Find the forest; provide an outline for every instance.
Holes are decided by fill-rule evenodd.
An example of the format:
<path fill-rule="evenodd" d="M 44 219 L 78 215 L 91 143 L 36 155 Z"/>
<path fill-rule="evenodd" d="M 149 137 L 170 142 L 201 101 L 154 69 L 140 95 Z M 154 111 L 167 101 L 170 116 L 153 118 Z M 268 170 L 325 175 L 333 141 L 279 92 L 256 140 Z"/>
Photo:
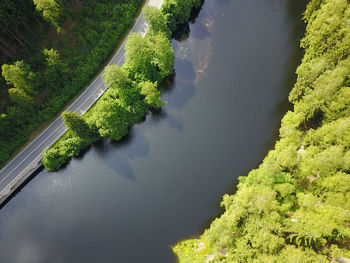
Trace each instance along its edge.
<path fill-rule="evenodd" d="M 350 3 L 346 0 L 313 0 L 309 2 L 303 18 L 307 25 L 305 35 L 300 44 L 305 51 L 301 64 L 297 69 L 297 80 L 288 98 L 293 106 L 293 110 L 287 112 L 282 120 L 279 140 L 257 169 L 252 170 L 246 177 L 240 177 L 236 193 L 232 195 L 225 195 L 221 204 L 226 211 L 219 217 L 215 219 L 199 238 L 181 241 L 172 248 L 181 262 L 294 262 L 313 263 L 328 262 L 347 262 L 350 257 L 350 89 Z"/>
<path fill-rule="evenodd" d="M 77 156 L 81 151 L 95 141 L 103 139 L 112 139 L 117 141 L 124 137 L 132 125 L 141 121 L 149 110 L 161 107 L 163 103 L 160 98 L 159 84 L 174 74 L 174 55 L 170 41 L 173 33 L 179 25 L 189 21 L 192 11 L 197 9 L 202 5 L 202 0 L 164 0 L 161 10 L 147 6 L 143 9 L 143 15 L 149 24 L 149 28 L 145 37 L 140 34 L 132 33 L 125 44 L 125 62 L 123 66 L 113 65 L 106 67 L 102 77 L 108 89 L 94 105 L 82 116 L 76 113 L 66 111 L 61 114 L 66 126 L 69 130 L 49 149 L 44 150 L 42 162 L 46 170 L 51 171 L 57 170 L 73 156 Z"/>
<path fill-rule="evenodd" d="M 21 0 L 15 1 L 5 0 L 0 2 L 0 17 L 2 26 L 0 30 L 0 61 L 1 65 L 0 84 L 0 166 L 2 166 L 28 141 L 29 137 L 33 138 L 47 123 L 43 123 L 52 119 L 87 85 L 103 66 L 124 37 L 134 20 L 143 3 L 143 0 L 119 0 L 115 1 L 101 0 Z"/>

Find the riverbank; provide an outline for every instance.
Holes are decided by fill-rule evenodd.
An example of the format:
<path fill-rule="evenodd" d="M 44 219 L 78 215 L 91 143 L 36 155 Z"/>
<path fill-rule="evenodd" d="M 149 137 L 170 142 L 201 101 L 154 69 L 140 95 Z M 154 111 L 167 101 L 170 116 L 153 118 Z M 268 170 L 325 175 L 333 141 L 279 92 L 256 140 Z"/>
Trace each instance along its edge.
<path fill-rule="evenodd" d="M 349 153 L 350 143 L 350 99 L 348 74 L 350 70 L 349 50 L 350 42 L 349 22 L 350 6 L 346 0 L 314 0 L 309 3 L 303 18 L 307 23 L 306 35 L 301 41 L 301 46 L 306 50 L 301 64 L 297 70 L 298 78 L 289 98 L 295 108 L 284 116 L 280 130 L 280 139 L 269 153 L 259 168 L 251 171 L 247 177 L 240 177 L 237 192 L 233 195 L 225 195 L 222 204 L 226 211 L 213 222 L 200 238 L 179 242 L 173 249 L 181 262 L 327 262 L 350 257 L 350 250 L 349 246 L 350 234 L 348 226 L 349 215 L 350 157 Z"/>
<path fill-rule="evenodd" d="M 18 187 L 21 184 L 37 169 L 41 166 L 41 161 L 42 151 L 46 148 L 50 146 L 65 133 L 66 129 L 60 117 L 52 122 L 49 126 L 10 162 L 0 171 L 0 196 L 1 202 L 7 200 Z M 83 113 L 87 111 L 103 93 L 105 90 L 105 86 L 103 85 L 103 81 L 100 74 L 84 91 L 72 104 L 68 106 L 67 110 Z M 125 41 L 124 41 L 109 63 L 110 64 L 122 62 L 125 53 L 124 49 Z M 145 30 L 146 26 L 145 22 L 140 15 L 131 30 L 133 32 L 142 32 Z M 152 3 L 157 4 L 153 0 Z"/>
<path fill-rule="evenodd" d="M 281 0 L 265 1 L 247 0 L 231 1 L 213 0 L 205 2 L 198 16 L 188 24 L 188 29 L 172 43 L 175 56 L 175 75 L 169 87 L 163 89 L 161 98 L 166 103 L 160 112 L 149 112 L 144 121 L 133 126 L 127 136 L 119 142 L 106 140 L 95 143 L 79 156 L 72 158 L 68 165 L 52 174 L 41 169 L 0 211 L 0 237 L 1 261 L 8 262 L 42 263 L 54 261 L 71 262 L 114 262 L 117 257 L 119 262 L 177 262 L 169 246 L 184 238 L 199 235 L 210 219 L 217 215 L 219 202 L 223 194 L 231 190 L 237 176 L 245 174 L 259 163 L 277 139 L 271 130 L 277 131 L 285 106 L 288 90 L 295 81 L 294 72 L 300 62 L 299 41 L 304 32 L 294 0 L 287 6 Z M 304 10 L 302 1 L 297 1 L 300 5 L 299 10 Z"/>
<path fill-rule="evenodd" d="M 105 137 L 118 141 L 128 133 L 129 128 L 143 118 L 149 109 L 162 107 L 163 103 L 160 99 L 160 93 L 157 88 L 160 83 L 173 74 L 174 56 L 170 41 L 172 33 L 176 30 L 177 26 L 186 22 L 190 19 L 192 10 L 200 8 L 202 0 L 174 1 L 165 0 L 160 11 L 155 8 L 145 7 L 144 15 L 149 24 L 149 29 L 146 35 L 132 34 L 125 44 L 125 64 L 121 67 L 117 65 L 111 65 L 106 67 L 103 77 L 107 90 L 88 113 L 82 117 L 76 116 L 80 120 L 79 124 L 69 123 L 65 120 L 66 125 L 77 127 L 77 129 L 71 129 L 49 149 L 43 151 L 43 166 L 49 171 L 56 171 L 70 158 L 79 154 L 82 150 L 95 141 Z M 87 127 L 87 132 L 83 137 L 78 131 L 80 124 Z"/>

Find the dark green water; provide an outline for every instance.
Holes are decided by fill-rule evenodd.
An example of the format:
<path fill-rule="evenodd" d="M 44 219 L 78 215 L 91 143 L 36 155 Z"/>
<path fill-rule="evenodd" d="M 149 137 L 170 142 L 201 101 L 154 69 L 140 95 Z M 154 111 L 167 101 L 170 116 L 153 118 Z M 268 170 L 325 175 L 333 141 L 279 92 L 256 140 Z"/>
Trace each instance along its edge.
<path fill-rule="evenodd" d="M 304 6 L 303 0 L 207 0 L 197 18 L 190 26 L 189 36 L 183 35 L 180 41 L 173 41 L 176 58 L 175 68 L 177 73 L 174 82 L 163 94 L 163 100 L 167 102 L 161 113 L 149 114 L 144 122 L 134 127 L 129 136 L 119 143 L 104 142 L 95 145 L 80 157 L 72 160 L 68 166 L 56 173 L 39 172 L 0 212 L 0 262 L 9 263 L 113 262 L 130 263 L 148 262 L 152 263 L 175 262 L 170 246 L 180 240 L 200 234 L 211 219 L 219 213 L 218 205 L 223 194 L 234 191 L 238 176 L 244 175 L 259 164 L 276 139 L 281 118 L 288 108 L 287 96 L 295 79 L 294 72 L 300 61 L 301 51 L 297 48 L 304 28 L 299 18 Z"/>

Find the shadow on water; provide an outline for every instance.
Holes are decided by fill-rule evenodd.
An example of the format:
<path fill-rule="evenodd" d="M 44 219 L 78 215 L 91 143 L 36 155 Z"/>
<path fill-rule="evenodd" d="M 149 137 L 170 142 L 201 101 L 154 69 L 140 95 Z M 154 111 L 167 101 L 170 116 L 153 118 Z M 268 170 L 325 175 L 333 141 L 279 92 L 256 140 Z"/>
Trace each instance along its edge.
<path fill-rule="evenodd" d="M 187 105 L 188 102 L 194 97 L 195 93 L 196 87 L 194 83 L 196 77 L 193 65 L 189 60 L 179 58 L 175 58 L 175 64 L 176 78 L 170 83 L 168 87 L 163 90 L 162 99 L 170 106 L 174 108 L 182 108 Z"/>
<path fill-rule="evenodd" d="M 148 114 L 147 124 L 152 124 L 150 125 L 154 126 L 158 125 L 161 122 L 166 122 L 170 129 L 172 129 L 182 133 L 183 130 L 183 122 L 181 121 L 176 117 L 172 114 L 167 112 L 165 108 L 160 108 L 158 109 L 152 109 L 149 115 Z"/>
<path fill-rule="evenodd" d="M 119 141 L 115 141 L 110 139 L 100 141 L 94 144 L 93 148 L 95 152 L 107 165 L 109 167 L 125 178 L 131 181 L 136 181 L 136 177 L 132 168 L 130 161 L 138 157 L 143 157 L 147 155 L 149 151 L 150 147 L 148 142 L 142 133 L 134 134 L 133 129 Z"/>
<path fill-rule="evenodd" d="M 150 146 L 147 140 L 143 134 L 132 127 L 128 133 L 120 141 L 115 141 L 110 139 L 97 141 L 80 152 L 80 154 L 71 158 L 77 160 L 82 160 L 87 152 L 93 149 L 109 167 L 128 180 L 135 181 L 136 179 L 134 172 L 129 161 L 137 157 L 143 157 L 148 154 Z M 175 71 L 180 81 L 175 82 L 174 78 L 169 79 L 161 85 L 162 97 L 167 97 L 165 100 L 169 105 L 175 108 L 181 108 L 185 106 L 190 99 L 194 97 L 195 91 L 195 87 L 194 83 L 195 77 L 195 73 L 192 62 L 183 59 L 175 58 Z M 179 132 L 183 132 L 183 123 L 172 114 L 168 113 L 165 109 L 152 109 L 140 123 L 144 123 L 145 127 L 157 125 L 162 121 L 166 122 L 170 128 Z M 183 35 L 182 40 L 188 38 L 189 30 L 189 24 L 187 23 L 177 29 L 178 36 Z M 60 171 L 64 171 L 71 160 L 69 160 L 61 167 Z M 175 51 L 178 46 L 177 42 L 173 40 L 173 47 Z"/>
<path fill-rule="evenodd" d="M 203 1 L 202 5 L 198 8 L 194 9 L 191 11 L 189 23 L 180 24 L 175 31 L 172 36 L 176 41 L 181 42 L 188 39 L 190 33 L 190 31 L 191 33 L 189 24 L 195 24 L 200 12 L 201 12 L 202 8 L 203 5 L 205 1 Z M 191 35 L 191 37 L 197 37 L 192 35 Z"/>
<path fill-rule="evenodd" d="M 203 23 L 198 22 L 193 26 L 195 27 L 191 34 L 191 38 L 195 38 L 198 39 L 203 40 L 207 38 L 211 37 L 211 35 L 209 31 L 207 29 Z"/>

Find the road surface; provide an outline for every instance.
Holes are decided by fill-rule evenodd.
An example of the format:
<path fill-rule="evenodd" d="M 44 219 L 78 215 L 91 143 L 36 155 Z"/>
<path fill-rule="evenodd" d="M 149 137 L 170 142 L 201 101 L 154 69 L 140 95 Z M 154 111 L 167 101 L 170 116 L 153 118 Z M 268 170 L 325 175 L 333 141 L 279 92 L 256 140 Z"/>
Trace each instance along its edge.
<path fill-rule="evenodd" d="M 35 170 L 41 166 L 41 159 L 42 151 L 56 142 L 65 132 L 67 130 L 60 116 L 55 120 L 23 150 L 0 171 L 0 205 L 29 177 Z M 86 112 L 106 90 L 102 77 L 103 70 L 100 74 L 85 90 L 66 110 L 72 111 L 81 114 Z M 140 33 L 144 35 L 147 29 L 147 24 L 140 14 L 129 34 L 132 33 Z M 108 64 L 109 65 L 116 64 L 121 66 L 124 62 L 124 56 L 125 52 L 124 48 L 126 39 L 115 54 Z M 163 0 L 147 0 L 145 4 L 160 8 Z"/>

